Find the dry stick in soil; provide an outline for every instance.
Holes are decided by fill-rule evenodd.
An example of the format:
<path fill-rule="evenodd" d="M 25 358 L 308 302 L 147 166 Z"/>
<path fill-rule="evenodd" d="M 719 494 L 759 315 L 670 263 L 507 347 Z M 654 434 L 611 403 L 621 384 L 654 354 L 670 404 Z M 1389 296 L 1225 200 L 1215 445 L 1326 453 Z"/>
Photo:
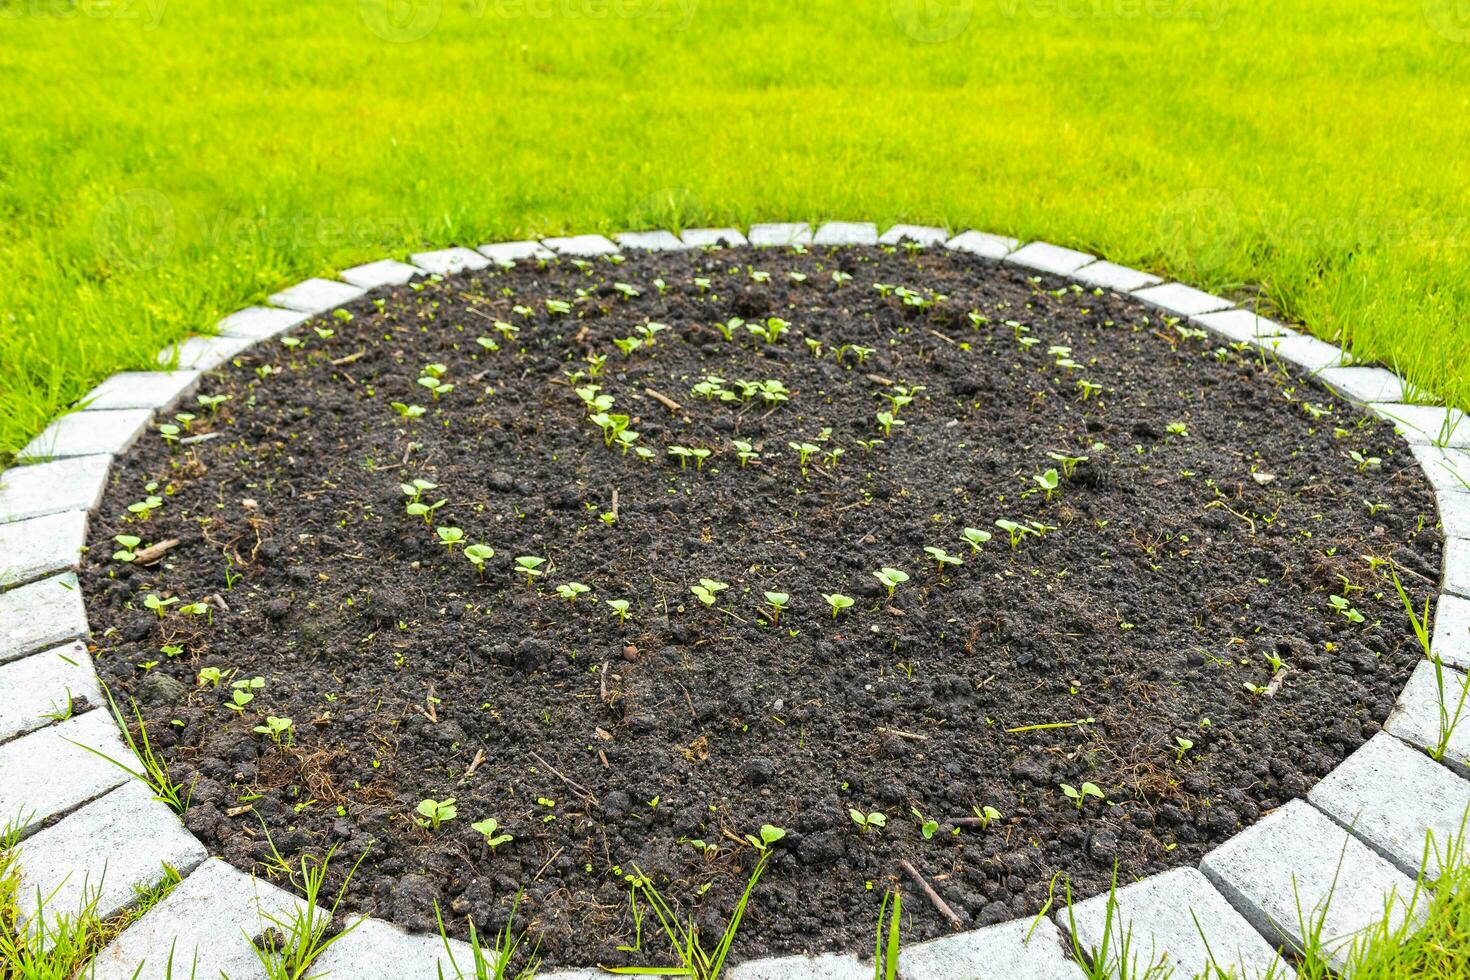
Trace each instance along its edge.
<path fill-rule="evenodd" d="M 601 804 L 597 797 L 580 784 L 571 779 L 532 750 L 528 754 L 540 764 L 544 766 L 560 779 L 575 792 L 596 807 L 601 808 Z"/>
<path fill-rule="evenodd" d="M 924 877 L 907 859 L 898 862 L 901 868 L 920 889 L 939 913 L 947 920 L 955 931 L 961 931 L 963 926 L 959 917 L 933 888 Z"/>

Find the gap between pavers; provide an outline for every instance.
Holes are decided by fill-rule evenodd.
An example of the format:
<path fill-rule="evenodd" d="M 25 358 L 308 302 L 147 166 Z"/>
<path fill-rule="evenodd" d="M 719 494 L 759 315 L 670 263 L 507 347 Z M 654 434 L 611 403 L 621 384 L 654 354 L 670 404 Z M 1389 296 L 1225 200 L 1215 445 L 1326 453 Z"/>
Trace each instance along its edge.
<path fill-rule="evenodd" d="M 1446 592 L 1463 597 L 1470 598 L 1470 539 L 1458 537 L 1445 537 L 1443 552 L 1443 587 Z"/>
<path fill-rule="evenodd" d="M 139 409 L 162 410 L 192 393 L 200 379 L 200 371 L 131 371 L 114 374 L 95 387 L 78 402 L 79 406 L 89 410 Z"/>
<path fill-rule="evenodd" d="M 107 481 L 110 456 L 94 455 L 39 464 L 15 466 L 0 472 L 0 523 L 74 510 L 93 511 L 99 504 Z"/>
<path fill-rule="evenodd" d="M 1386 730 L 1419 748 L 1438 748 L 1441 738 L 1442 704 L 1452 719 L 1463 694 L 1470 685 L 1470 677 L 1447 666 L 1443 668 L 1443 701 L 1440 694 L 1435 666 L 1424 659 L 1415 668 L 1384 725 Z M 1465 777 L 1470 779 L 1470 697 L 1466 697 L 1458 725 L 1450 731 L 1442 761 Z"/>
<path fill-rule="evenodd" d="M 86 410 L 63 415 L 52 422 L 17 454 L 17 462 L 35 461 L 40 462 L 82 456 L 120 454 L 129 448 L 152 420 L 153 412 L 148 409 L 121 409 L 117 410 Z"/>
<path fill-rule="evenodd" d="M 1109 951 L 1105 965 L 1115 965 L 1125 939 L 1128 943 L 1130 964 L 1136 959 L 1141 970 L 1162 959 L 1180 976 L 1192 977 L 1209 967 L 1211 955 L 1221 968 L 1243 971 L 1242 980 L 1258 978 L 1274 968 L 1278 980 L 1294 975 L 1271 945 L 1197 869 L 1184 866 L 1116 889 L 1114 918 L 1106 933 L 1108 893 L 1096 896 L 1054 914 L 1054 919 L 1072 935 L 1095 964 L 1106 937 Z"/>
<path fill-rule="evenodd" d="M 32 835 L 19 846 L 19 875 L 17 896 L 21 898 L 20 918 L 30 933 L 49 932 L 59 916 L 72 915 L 90 903 L 98 918 L 106 918 L 137 903 L 139 889 L 150 889 L 166 881 L 166 866 L 186 876 L 207 858 L 207 851 L 168 807 L 154 799 L 151 789 L 132 779 L 54 824 Z M 45 897 L 40 911 L 30 904 L 38 894 Z"/>
<path fill-rule="evenodd" d="M 48 575 L 76 569 L 85 543 L 89 516 L 86 511 L 78 510 L 63 513 L 36 517 L 21 521 L 0 524 L 0 591 L 8 590 Z"/>
<path fill-rule="evenodd" d="M 899 975 L 902 980 L 1083 980 L 1085 974 L 1064 948 L 1062 935 L 1051 921 L 1043 918 L 1024 918 L 902 948 L 899 955 Z"/>
<path fill-rule="evenodd" d="M 305 908 L 304 901 L 271 884 L 261 882 L 216 859 L 206 860 L 166 897 L 97 955 L 87 980 L 178 980 L 192 976 L 200 980 L 225 976 L 232 980 L 268 980 L 250 944 L 271 926 L 270 916 L 287 922 L 296 910 Z M 169 973 L 170 955 L 174 967 Z"/>
<path fill-rule="evenodd" d="M 39 829 L 41 822 L 68 812 L 124 783 L 130 777 L 121 769 L 82 746 L 91 747 L 131 766 L 136 761 L 125 745 L 113 719 L 107 710 L 95 709 L 0 745 L 0 822 L 14 822 L 26 836 Z"/>
<path fill-rule="evenodd" d="M 1410 917 L 1421 922 L 1427 905 L 1412 879 L 1308 803 L 1296 799 L 1263 818 L 1205 856 L 1200 865 L 1205 876 L 1262 935 L 1282 939 L 1301 949 L 1305 932 L 1317 931 L 1333 965 L 1342 967 L 1352 938 L 1383 920 L 1391 900 L 1391 926 L 1396 927 Z"/>
<path fill-rule="evenodd" d="M 50 578 L 46 578 L 0 593 L 0 664 L 88 635 L 88 627 L 81 591 L 75 574 L 68 572 Z"/>
<path fill-rule="evenodd" d="M 99 682 L 89 653 L 79 640 L 0 665 L 0 744 L 56 723 L 55 714 L 65 718 L 69 705 L 74 711 L 99 707 L 104 703 Z M 0 813 L 0 822 L 7 815 Z"/>
<path fill-rule="evenodd" d="M 1309 791 L 1308 800 L 1408 875 L 1417 878 L 1422 869 L 1433 880 L 1443 869 L 1444 848 L 1458 836 L 1470 811 L 1470 783 L 1388 733 L 1380 732 L 1359 748 Z"/>

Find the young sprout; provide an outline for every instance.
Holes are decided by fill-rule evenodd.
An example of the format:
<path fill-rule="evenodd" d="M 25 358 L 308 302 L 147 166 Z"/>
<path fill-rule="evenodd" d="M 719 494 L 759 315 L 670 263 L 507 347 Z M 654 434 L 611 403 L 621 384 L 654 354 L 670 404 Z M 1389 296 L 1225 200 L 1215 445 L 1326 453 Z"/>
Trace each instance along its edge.
<path fill-rule="evenodd" d="M 410 516 L 419 516 L 423 517 L 425 524 L 430 525 L 435 512 L 447 503 L 447 499 L 440 499 L 432 504 L 428 504 L 421 500 L 412 500 L 406 504 L 406 513 Z"/>
<path fill-rule="evenodd" d="M 179 426 L 168 423 L 163 423 L 158 426 L 159 433 L 172 452 L 172 447 L 179 441 L 180 430 Z"/>
<path fill-rule="evenodd" d="M 417 380 L 418 384 L 430 390 L 435 401 L 442 395 L 446 395 L 454 390 L 454 385 L 441 381 L 439 375 L 426 374 Z M 428 367 L 438 367 L 438 365 L 431 365 Z"/>
<path fill-rule="evenodd" d="M 1092 782 L 1084 782 L 1080 790 L 1068 784 L 1062 783 L 1060 787 L 1065 796 L 1073 800 L 1077 809 L 1081 810 L 1088 797 L 1095 797 L 1099 799 L 1105 799 L 1103 791 Z"/>
<path fill-rule="evenodd" d="M 641 295 L 641 291 L 634 286 L 630 284 L 622 282 L 615 282 L 612 287 L 620 294 L 623 299 L 630 299 Z"/>
<path fill-rule="evenodd" d="M 811 455 L 820 451 L 820 447 L 810 443 L 798 443 L 793 441 L 788 443 L 788 447 L 797 452 L 799 465 L 803 476 L 807 476 L 808 466 Z"/>
<path fill-rule="evenodd" d="M 759 852 L 763 854 L 768 851 L 771 846 L 786 836 L 786 831 L 782 828 L 769 824 L 765 824 L 760 829 L 759 836 L 748 834 L 744 835 L 745 840 Z"/>
<path fill-rule="evenodd" d="M 833 593 L 835 594 L 822 594 L 824 599 L 832 609 L 832 619 L 836 620 L 840 611 L 854 605 L 855 600 L 845 595 Z"/>
<path fill-rule="evenodd" d="M 760 453 L 754 450 L 753 445 L 749 442 L 738 440 L 733 440 L 733 444 L 737 452 L 737 456 L 740 462 L 740 465 L 743 469 L 748 463 L 759 459 Z"/>
<path fill-rule="evenodd" d="M 659 322 L 649 322 L 644 324 L 635 326 L 635 330 L 642 335 L 645 346 L 652 347 L 655 345 L 654 338 L 656 334 L 669 329 L 667 325 Z"/>
<path fill-rule="evenodd" d="M 425 407 L 419 405 L 400 402 L 395 401 L 390 403 L 392 408 L 406 421 L 423 416 L 427 410 Z"/>
<path fill-rule="evenodd" d="M 623 338 L 614 338 L 613 343 L 625 357 L 630 356 L 643 345 L 643 340 L 636 337 L 631 336 Z"/>
<path fill-rule="evenodd" d="M 213 688 L 217 688 L 224 675 L 220 668 L 216 667 L 205 667 L 200 669 L 196 678 L 197 685 L 201 687 L 207 685 Z"/>
<path fill-rule="evenodd" d="M 839 286 L 852 280 L 853 276 L 851 274 L 838 270 L 834 270 L 831 275 L 832 281 Z"/>
<path fill-rule="evenodd" d="M 1048 452 L 1047 457 L 1061 464 L 1063 478 L 1071 478 L 1080 463 L 1088 461 L 1089 457 L 1085 456 L 1068 456 L 1064 454 L 1053 452 Z"/>
<path fill-rule="evenodd" d="M 495 556 L 494 548 L 484 544 L 473 544 L 464 548 L 464 555 L 483 579 L 485 572 L 485 562 Z"/>
<path fill-rule="evenodd" d="M 1176 421 L 1166 424 L 1166 431 L 1171 435 L 1183 437 L 1188 435 L 1186 423 Z"/>
<path fill-rule="evenodd" d="M 1364 622 L 1365 618 L 1362 614 L 1352 607 L 1348 599 L 1338 595 L 1333 595 L 1328 597 L 1330 605 L 1346 619 L 1354 624 Z"/>
<path fill-rule="evenodd" d="M 435 530 L 441 544 L 451 551 L 463 542 L 464 534 L 461 528 L 449 526 L 440 526 Z"/>
<path fill-rule="evenodd" d="M 1003 817 L 1000 811 L 989 805 L 984 806 L 972 806 L 972 810 L 980 824 L 982 830 L 988 829 L 991 823 Z"/>
<path fill-rule="evenodd" d="M 587 373 L 589 377 L 599 377 L 608 358 L 608 355 L 598 355 L 589 352 L 585 357 L 585 360 L 588 365 L 588 369 Z"/>
<path fill-rule="evenodd" d="M 1176 736 L 1174 740 L 1176 747 L 1176 763 L 1181 762 L 1185 754 L 1194 747 L 1193 741 L 1187 738 Z"/>
<path fill-rule="evenodd" d="M 566 301 L 548 299 L 545 304 L 549 314 L 554 316 L 559 315 L 565 315 L 571 312 L 571 304 Z"/>
<path fill-rule="evenodd" d="M 739 317 L 732 317 L 724 323 L 716 323 L 715 327 L 721 334 L 724 340 L 729 341 L 732 339 L 733 331 L 744 325 L 744 320 Z"/>
<path fill-rule="evenodd" d="M 958 566 L 963 564 L 962 559 L 956 556 L 949 555 L 944 549 L 932 546 L 926 546 L 923 550 L 937 563 L 937 570 L 942 574 L 946 565 Z"/>
<path fill-rule="evenodd" d="M 113 554 L 113 560 L 125 563 L 130 563 L 136 561 L 136 551 L 141 541 L 139 537 L 131 535 L 117 535 L 114 539 L 121 549 Z"/>
<path fill-rule="evenodd" d="M 281 745 L 283 736 L 286 740 L 285 744 L 289 746 L 291 742 L 291 736 L 293 725 L 292 719 L 288 717 L 283 717 L 268 716 L 264 724 L 254 727 L 253 732 L 268 735 L 277 746 Z"/>
<path fill-rule="evenodd" d="M 991 533 L 987 531 L 971 527 L 965 527 L 962 532 L 962 537 L 970 546 L 973 552 L 977 552 L 981 550 L 982 545 L 992 539 Z"/>
<path fill-rule="evenodd" d="M 892 413 L 884 411 L 880 411 L 876 413 L 876 419 L 880 428 L 885 436 L 891 436 L 891 431 L 893 427 L 907 424 L 898 418 Z"/>
<path fill-rule="evenodd" d="M 196 399 L 199 405 L 207 409 L 211 415 L 217 414 L 218 408 L 222 403 L 231 399 L 231 395 L 224 394 L 215 396 L 203 395 L 197 395 Z"/>
<path fill-rule="evenodd" d="M 1045 499 L 1049 501 L 1057 490 L 1059 483 L 1059 475 L 1057 469 L 1049 469 L 1042 473 L 1033 475 L 1032 479 L 1039 487 L 1045 491 Z"/>
<path fill-rule="evenodd" d="M 623 599 L 614 599 L 610 600 L 606 600 L 605 604 L 612 610 L 612 614 L 618 621 L 620 625 L 624 625 L 631 618 L 630 609 L 630 601 Z"/>
<path fill-rule="evenodd" d="M 1357 451 L 1350 451 L 1349 455 L 1353 462 L 1357 464 L 1357 471 L 1363 472 L 1369 469 L 1377 469 L 1381 464 L 1381 458 L 1374 456 L 1367 456 Z"/>
<path fill-rule="evenodd" d="M 1021 540 L 1028 535 L 1037 533 L 1033 528 L 1005 519 L 997 519 L 994 523 L 999 528 L 1008 533 L 1012 550 L 1017 549 Z"/>
<path fill-rule="evenodd" d="M 675 445 L 668 448 L 667 453 L 679 460 L 681 469 L 687 469 L 687 461 L 692 458 L 696 459 L 697 471 L 702 465 L 702 458 L 697 455 L 699 451 L 689 447 Z M 709 450 L 703 450 L 704 456 L 709 456 Z"/>
<path fill-rule="evenodd" d="M 691 592 L 703 603 L 707 606 L 713 607 L 717 601 L 717 594 L 721 591 L 728 589 L 728 584 L 702 577 L 698 585 L 691 586 Z"/>
<path fill-rule="evenodd" d="M 486 845 L 493 853 L 498 846 L 508 843 L 514 839 L 513 835 L 506 833 L 498 833 L 500 828 L 497 820 L 493 818 L 489 818 L 471 824 L 471 829 L 481 834 Z"/>
<path fill-rule="evenodd" d="M 766 319 L 764 324 L 746 323 L 747 331 L 759 337 L 767 344 L 775 344 L 779 339 L 790 327 L 790 323 L 782 318 L 773 316 Z"/>
<path fill-rule="evenodd" d="M 786 593 L 766 591 L 764 596 L 771 611 L 770 621 L 773 626 L 778 625 L 782 611 L 789 605 L 790 595 Z"/>
<path fill-rule="evenodd" d="M 501 349 L 499 344 L 492 338 L 485 336 L 480 336 L 475 339 L 477 344 L 488 351 L 495 352 Z"/>
<path fill-rule="evenodd" d="M 136 502 L 127 506 L 127 511 L 141 520 L 148 520 L 152 512 L 163 505 L 163 498 L 151 494 L 142 501 Z"/>
<path fill-rule="evenodd" d="M 1094 394 L 1102 390 L 1102 385 L 1083 379 L 1077 379 L 1076 386 L 1080 393 L 1080 399 L 1084 401 Z"/>
<path fill-rule="evenodd" d="M 880 829 L 886 826 L 886 817 L 882 812 L 874 811 L 866 813 L 855 808 L 849 808 L 849 816 L 858 827 L 861 833 L 865 833 L 873 829 Z"/>
<path fill-rule="evenodd" d="M 897 586 L 909 580 L 908 574 L 901 570 L 886 566 L 872 573 L 874 576 L 887 591 L 887 597 L 891 603 L 894 596 Z"/>
<path fill-rule="evenodd" d="M 833 447 L 824 454 L 824 459 L 830 469 L 835 469 L 839 457 L 845 453 L 845 450 L 839 447 Z"/>
<path fill-rule="evenodd" d="M 628 451 L 640 437 L 639 432 L 623 429 L 616 433 L 615 443 L 621 448 L 623 454 L 627 455 Z"/>
<path fill-rule="evenodd" d="M 545 563 L 546 559 L 542 557 L 532 556 L 520 556 L 514 559 L 516 566 L 516 573 L 526 576 L 528 586 L 533 586 L 535 578 L 544 574 L 539 567 Z"/>
<path fill-rule="evenodd" d="M 159 619 L 163 619 L 168 606 L 178 603 L 178 598 L 172 597 L 165 599 L 160 599 L 156 594 L 150 593 L 144 597 L 144 607 L 155 612 Z"/>
<path fill-rule="evenodd" d="M 578 596 L 582 595 L 591 591 L 590 587 L 580 582 L 571 582 L 556 586 L 556 591 L 559 596 L 568 600 L 568 602 L 574 604 Z"/>
<path fill-rule="evenodd" d="M 430 830 L 438 830 L 444 822 L 454 819 L 458 815 L 453 797 L 438 801 L 431 798 L 421 801 L 416 808 L 416 812 L 422 817 L 414 819 L 417 824 Z"/>

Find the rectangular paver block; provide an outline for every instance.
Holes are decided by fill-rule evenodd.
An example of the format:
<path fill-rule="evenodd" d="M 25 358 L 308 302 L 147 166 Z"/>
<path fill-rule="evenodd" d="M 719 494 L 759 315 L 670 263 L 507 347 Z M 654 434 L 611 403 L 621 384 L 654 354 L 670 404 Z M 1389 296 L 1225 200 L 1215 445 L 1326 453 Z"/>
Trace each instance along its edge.
<path fill-rule="evenodd" d="M 681 234 L 681 239 L 692 248 L 701 248 L 721 246 L 726 247 L 735 247 L 747 245 L 748 241 L 743 233 L 738 228 L 700 228 L 698 229 L 686 229 Z"/>
<path fill-rule="evenodd" d="M 1022 246 L 1004 257 L 1005 263 L 1055 275 L 1066 276 L 1097 260 L 1092 254 L 1041 242 L 1032 242 Z"/>
<path fill-rule="evenodd" d="M 1447 538 L 1470 539 L 1470 493 L 1436 491 L 1436 497 L 1442 529 Z"/>
<path fill-rule="evenodd" d="M 1372 403 L 1369 407 L 1378 415 L 1393 422 L 1406 441 L 1444 448 L 1470 448 L 1470 424 L 1462 410 L 1438 406 L 1394 403 Z"/>
<path fill-rule="evenodd" d="M 1314 337 L 1298 334 L 1288 336 L 1259 338 L 1252 343 L 1281 361 L 1295 368 L 1315 375 L 1330 368 L 1339 367 L 1351 363 L 1351 355 L 1343 349 Z"/>
<path fill-rule="evenodd" d="M 1444 865 L 1438 858 L 1459 831 L 1470 806 L 1470 782 L 1389 734 L 1381 731 L 1347 758 L 1309 792 L 1307 799 L 1408 875 L 1416 878 L 1422 869 L 1432 878 L 1437 877 Z"/>
<path fill-rule="evenodd" d="M 96 899 L 95 913 L 104 918 L 136 903 L 135 888 L 152 888 L 165 880 L 164 862 L 185 876 L 207 858 L 206 850 L 168 807 L 154 799 L 151 791 L 139 781 L 131 780 L 26 840 L 20 850 L 20 895 L 33 896 L 38 892 L 47 898 L 38 918 L 52 924 L 59 915 L 75 915 L 92 897 Z M 22 916 L 34 933 L 38 910 L 23 904 Z"/>
<path fill-rule="evenodd" d="M 37 517 L 22 521 L 0 524 L 0 592 L 48 575 L 73 569 L 78 565 L 81 551 L 85 544 L 88 515 L 83 510 Z"/>
<path fill-rule="evenodd" d="M 824 223 L 816 230 L 812 237 L 812 244 L 820 245 L 849 246 L 853 245 L 870 246 L 878 244 L 879 240 L 876 225 L 870 222 L 853 222 L 837 221 Z"/>
<path fill-rule="evenodd" d="M 80 711 L 84 699 L 87 706 L 95 708 L 104 703 L 90 655 L 80 640 L 72 642 L 0 665 L 0 743 L 56 723 L 48 714 L 65 714 L 68 704 Z"/>
<path fill-rule="evenodd" d="M 349 284 L 369 290 L 391 285 L 402 285 L 427 274 L 427 270 L 411 264 L 392 259 L 384 259 L 350 268 L 340 273 L 340 278 Z"/>
<path fill-rule="evenodd" d="M 1178 283 L 1171 282 L 1147 287 L 1133 292 L 1134 297 L 1149 305 L 1186 318 L 1228 309 L 1236 304 L 1221 297 Z"/>
<path fill-rule="evenodd" d="M 730 980 L 873 980 L 873 965 L 865 965 L 851 955 L 825 954 L 817 956 L 795 956 L 772 958 L 744 963 L 736 966 L 729 971 Z"/>
<path fill-rule="evenodd" d="M 310 319 L 311 313 L 275 307 L 251 306 L 230 314 L 219 321 L 217 328 L 220 335 L 226 337 L 246 338 L 257 341 L 273 338 Z"/>
<path fill-rule="evenodd" d="M 97 506 L 106 485 L 111 458 L 105 455 L 94 455 L 31 465 L 15 466 L 0 473 L 0 523 L 21 520 L 43 515 L 75 510 L 90 511 Z"/>
<path fill-rule="evenodd" d="M 812 233 L 809 225 L 804 222 L 784 222 L 780 223 L 764 223 L 751 226 L 747 236 L 750 245 L 758 247 L 775 247 L 810 244 L 812 240 Z"/>
<path fill-rule="evenodd" d="M 144 409 L 161 410 L 192 394 L 200 377 L 199 371 L 149 371 L 145 372 L 123 372 L 110 376 L 81 399 L 81 404 L 88 409 Z"/>
<path fill-rule="evenodd" d="M 966 230 L 945 243 L 948 249 L 999 261 L 1021 245 L 1018 239 L 975 230 Z"/>
<path fill-rule="evenodd" d="M 1115 964 L 1114 954 L 1121 955 L 1120 942 L 1129 939 L 1129 959 L 1142 969 L 1161 960 L 1173 967 L 1176 976 L 1191 977 L 1208 967 L 1211 953 L 1222 968 L 1234 967 L 1242 980 L 1260 977 L 1275 967 L 1277 979 L 1293 975 L 1270 945 L 1195 868 L 1178 868 L 1117 889 L 1114 915 L 1108 937 L 1108 964 Z M 1104 893 L 1053 914 L 1064 930 L 1071 930 L 1079 944 L 1096 961 L 1106 934 L 1108 896 Z"/>
<path fill-rule="evenodd" d="M 491 260 L 479 252 L 465 247 L 451 247 L 446 249 L 417 253 L 410 256 L 413 264 L 431 273 L 441 275 L 452 275 L 465 270 L 480 270 L 486 268 L 491 264 Z"/>
<path fill-rule="evenodd" d="M 1050 921 L 1025 918 L 903 948 L 899 956 L 899 972 L 902 980 L 1080 980 L 1085 976 L 1064 946 L 1062 936 Z"/>
<path fill-rule="evenodd" d="M 88 627 L 81 591 L 75 575 L 70 572 L 43 579 L 0 593 L 0 664 L 87 635 Z"/>
<path fill-rule="evenodd" d="M 1392 925 L 1397 926 L 1407 918 L 1422 919 L 1426 902 L 1416 894 L 1413 880 L 1306 802 L 1296 799 L 1267 816 L 1205 856 L 1201 866 L 1203 873 L 1264 936 L 1277 936 L 1299 947 L 1303 942 L 1302 924 L 1322 923 L 1320 935 L 1334 963 L 1340 966 L 1353 936 L 1383 920 L 1391 900 Z"/>
<path fill-rule="evenodd" d="M 177 980 L 193 976 L 200 980 L 225 976 L 232 980 L 265 980 L 265 975 L 249 942 L 271 927 L 270 916 L 287 922 L 296 909 L 305 907 L 301 899 L 271 884 L 257 880 L 220 861 L 211 859 L 204 862 L 163 900 L 134 923 L 97 956 L 92 980 Z M 172 975 L 167 969 L 170 952 L 173 960 Z"/>
<path fill-rule="evenodd" d="M 1121 292 L 1129 292 L 1153 284 L 1163 282 L 1160 277 L 1131 268 L 1104 261 L 1098 261 L 1083 267 L 1071 274 L 1074 279 L 1088 285 Z"/>
<path fill-rule="evenodd" d="M 275 306 L 312 314 L 320 313 L 349 303 L 365 294 L 365 289 L 340 281 L 317 278 L 310 278 L 268 297 L 268 301 Z"/>
<path fill-rule="evenodd" d="M 507 242 L 489 243 L 478 246 L 478 251 L 494 262 L 501 265 L 512 264 L 518 261 L 550 259 L 555 257 L 555 253 L 537 241 L 525 240 Z"/>
<path fill-rule="evenodd" d="M 1463 597 L 1470 598 L 1470 539 L 1455 537 L 1447 537 L 1444 542 L 1443 557 L 1444 580 L 1443 587 L 1446 592 Z"/>
<path fill-rule="evenodd" d="M 947 230 L 939 227 L 908 224 L 896 224 L 883 233 L 877 243 L 884 245 L 896 245 L 909 242 L 928 247 L 944 245 L 949 237 Z"/>
<path fill-rule="evenodd" d="M 620 247 L 626 249 L 650 251 L 683 251 L 692 247 L 668 230 L 655 230 L 620 233 L 614 237 Z"/>
<path fill-rule="evenodd" d="M 1423 443 L 1411 443 L 1409 447 L 1429 483 L 1439 493 L 1470 493 L 1470 453 L 1457 449 L 1443 448 Z"/>
<path fill-rule="evenodd" d="M 250 338 L 237 336 L 192 336 L 169 346 L 160 351 L 156 359 L 162 366 L 202 372 L 214 370 L 254 345 L 256 341 Z"/>
<path fill-rule="evenodd" d="M 609 255 L 618 252 L 618 246 L 603 235 L 589 234 L 547 238 L 542 242 L 546 247 L 559 254 L 573 256 L 588 257 Z"/>
<path fill-rule="evenodd" d="M 1462 670 L 1470 670 L 1470 600 L 1456 595 L 1442 595 L 1435 605 L 1431 651 L 1447 665 Z"/>
<path fill-rule="evenodd" d="M 130 447 L 152 419 L 153 412 L 147 408 L 73 412 L 59 417 L 22 449 L 19 455 L 21 459 L 44 460 L 103 454 L 118 454 Z"/>
<path fill-rule="evenodd" d="M 437 980 L 441 977 L 452 980 L 460 973 L 467 977 L 474 977 L 474 957 L 468 943 L 451 940 L 449 956 L 442 938 L 437 935 L 412 935 L 398 927 L 380 920 L 365 919 L 336 943 L 312 965 L 312 973 L 361 980 Z M 493 948 L 486 948 L 487 959 L 491 964 L 497 960 Z M 493 947 L 493 935 L 488 941 L 481 939 L 482 945 Z"/>
<path fill-rule="evenodd" d="M 132 778 L 114 765 L 81 747 L 87 745 L 129 765 L 136 765 L 108 710 L 89 711 L 0 745 L 0 821 L 16 820 L 28 830 L 35 829 L 43 820 L 69 811 Z"/>
<path fill-rule="evenodd" d="M 1318 380 L 1352 401 L 1360 403 L 1386 403 L 1397 402 L 1412 396 L 1414 389 L 1391 371 L 1378 367 L 1332 367 L 1319 372 Z"/>
<path fill-rule="evenodd" d="M 1437 749 L 1441 741 L 1446 719 L 1441 712 L 1447 712 L 1447 720 L 1453 720 L 1457 706 L 1470 681 L 1465 674 L 1447 666 L 1442 670 L 1443 698 L 1434 665 L 1428 661 L 1421 661 L 1413 671 L 1385 725 L 1386 730 L 1416 747 Z M 1450 730 L 1443 762 L 1470 778 L 1470 697 L 1466 697 L 1460 722 Z"/>
<path fill-rule="evenodd" d="M 1247 309 L 1233 308 L 1189 317 L 1190 322 L 1220 335 L 1235 343 L 1251 343 L 1263 337 L 1276 337 L 1295 336 L 1295 332 L 1272 320 Z"/>

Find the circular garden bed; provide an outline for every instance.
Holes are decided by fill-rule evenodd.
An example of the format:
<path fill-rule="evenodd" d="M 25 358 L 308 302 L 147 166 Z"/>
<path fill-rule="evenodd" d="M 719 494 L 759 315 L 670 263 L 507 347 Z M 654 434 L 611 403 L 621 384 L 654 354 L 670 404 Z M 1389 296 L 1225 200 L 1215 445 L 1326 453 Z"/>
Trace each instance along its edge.
<path fill-rule="evenodd" d="M 735 957 L 869 946 L 882 895 L 908 861 L 968 927 L 1037 913 L 1063 874 L 1076 898 L 1198 858 L 1263 813 L 1299 795 L 1378 729 L 1420 653 L 1397 595 L 1383 593 L 1374 566 L 1392 560 L 1418 602 L 1433 588 L 1440 557 L 1431 492 L 1392 432 L 1248 346 L 1233 347 L 1126 299 L 942 250 L 847 248 L 782 251 L 731 250 L 533 263 L 386 289 L 253 350 L 204 380 L 198 405 L 120 460 L 82 568 L 103 679 L 138 700 L 150 734 L 194 796 L 185 821 L 214 854 L 255 873 L 337 847 L 336 879 L 364 852 L 344 905 L 421 930 L 501 927 L 514 903 L 548 963 L 636 963 L 628 875 L 641 874 L 716 936 L 756 864 L 761 827 L 784 829 L 750 905 Z M 933 906 L 906 902 L 908 941 L 952 928 Z"/>

